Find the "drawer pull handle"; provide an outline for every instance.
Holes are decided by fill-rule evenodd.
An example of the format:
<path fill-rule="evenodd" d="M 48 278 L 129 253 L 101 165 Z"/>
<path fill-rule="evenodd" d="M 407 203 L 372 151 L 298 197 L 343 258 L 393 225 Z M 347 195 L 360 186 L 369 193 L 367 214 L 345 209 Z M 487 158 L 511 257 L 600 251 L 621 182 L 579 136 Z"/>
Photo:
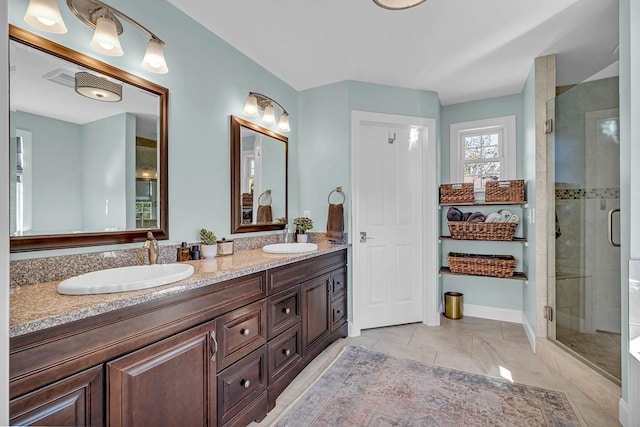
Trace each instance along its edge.
<path fill-rule="evenodd" d="M 240 384 L 241 386 L 246 389 L 250 387 L 250 380 L 244 379 L 240 381 Z"/>
<path fill-rule="evenodd" d="M 336 312 L 338 315 L 341 314 L 341 310 L 337 309 L 339 310 L 336 310 Z"/>
<path fill-rule="evenodd" d="M 247 328 L 245 328 L 241 330 L 241 334 L 245 336 L 248 336 L 250 332 L 251 331 Z"/>
<path fill-rule="evenodd" d="M 336 281 L 336 286 L 338 287 L 342 285 L 342 282 L 340 281 Z"/>
<path fill-rule="evenodd" d="M 283 353 L 285 356 L 289 356 L 291 354 L 291 350 L 289 349 L 285 349 L 284 348 Z"/>
<path fill-rule="evenodd" d="M 283 313 L 286 315 L 287 315 L 291 313 L 291 309 L 287 307 L 283 309 Z"/>

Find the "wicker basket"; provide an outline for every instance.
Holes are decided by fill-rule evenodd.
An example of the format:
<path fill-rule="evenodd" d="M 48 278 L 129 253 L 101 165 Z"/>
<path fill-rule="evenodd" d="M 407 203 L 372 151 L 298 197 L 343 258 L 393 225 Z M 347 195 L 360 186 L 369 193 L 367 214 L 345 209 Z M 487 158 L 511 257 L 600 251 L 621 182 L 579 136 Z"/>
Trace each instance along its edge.
<path fill-rule="evenodd" d="M 245 207 L 249 207 L 253 206 L 253 197 L 251 194 L 247 193 L 242 193 L 242 206 Z"/>
<path fill-rule="evenodd" d="M 449 267 L 452 273 L 495 277 L 504 278 L 512 278 L 518 261 L 512 255 L 484 255 L 460 253 L 456 253 L 450 252 L 448 256 Z"/>
<path fill-rule="evenodd" d="M 457 184 L 440 184 L 440 204 L 474 203 L 474 188 L 473 183 L 459 183 Z"/>
<path fill-rule="evenodd" d="M 490 181 L 486 183 L 485 190 L 485 202 L 524 202 L 524 180 L 512 180 L 510 181 Z"/>
<path fill-rule="evenodd" d="M 479 222 L 457 221 L 450 221 L 448 224 L 452 239 L 469 240 L 487 240 L 512 241 L 519 223 L 493 223 Z"/>

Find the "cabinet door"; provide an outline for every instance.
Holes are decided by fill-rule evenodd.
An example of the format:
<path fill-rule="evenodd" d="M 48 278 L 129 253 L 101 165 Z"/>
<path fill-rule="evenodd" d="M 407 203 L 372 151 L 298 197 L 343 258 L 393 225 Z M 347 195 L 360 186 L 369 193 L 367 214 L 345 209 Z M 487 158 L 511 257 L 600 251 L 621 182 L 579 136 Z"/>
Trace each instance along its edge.
<path fill-rule="evenodd" d="M 99 365 L 18 398 L 13 399 L 10 403 L 10 425 L 33 425 L 78 426 L 103 425 L 103 365 Z"/>
<path fill-rule="evenodd" d="M 329 276 L 328 274 L 309 280 L 301 285 L 303 310 L 302 308 L 302 319 L 303 332 L 302 336 L 303 342 L 303 348 L 305 352 L 314 344 L 319 341 L 329 333 L 330 327 Z"/>
<path fill-rule="evenodd" d="M 191 329 L 144 348 L 107 364 L 108 394 L 107 408 L 108 414 L 107 424 L 122 426 L 195 426 L 216 425 L 216 360 L 215 320 Z"/>

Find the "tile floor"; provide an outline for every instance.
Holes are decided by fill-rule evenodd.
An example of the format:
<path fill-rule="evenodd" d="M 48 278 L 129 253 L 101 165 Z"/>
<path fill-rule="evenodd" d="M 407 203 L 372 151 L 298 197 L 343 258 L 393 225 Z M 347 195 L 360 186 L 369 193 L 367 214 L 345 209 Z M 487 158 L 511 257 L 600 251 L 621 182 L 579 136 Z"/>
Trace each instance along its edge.
<path fill-rule="evenodd" d="M 619 380 L 621 377 L 621 335 L 614 333 L 598 331 L 591 333 L 584 333 L 566 328 L 557 327 L 556 332 L 556 336 L 558 341 L 567 346 L 603 370 Z"/>
<path fill-rule="evenodd" d="M 430 327 L 419 323 L 367 330 L 363 331 L 361 336 L 339 340 L 330 346 L 302 371 L 277 400 L 276 406 L 261 423 L 252 423 L 251 426 L 267 426 L 273 423 L 278 417 L 326 368 L 334 359 L 345 345 L 357 345 L 391 355 L 471 372 L 499 377 L 510 374 L 514 382 L 565 391 L 572 400 L 587 426 L 619 426 L 618 421 L 607 414 L 570 382 L 548 367 L 533 354 L 521 324 L 467 317 L 457 320 L 443 319 L 440 327 Z"/>

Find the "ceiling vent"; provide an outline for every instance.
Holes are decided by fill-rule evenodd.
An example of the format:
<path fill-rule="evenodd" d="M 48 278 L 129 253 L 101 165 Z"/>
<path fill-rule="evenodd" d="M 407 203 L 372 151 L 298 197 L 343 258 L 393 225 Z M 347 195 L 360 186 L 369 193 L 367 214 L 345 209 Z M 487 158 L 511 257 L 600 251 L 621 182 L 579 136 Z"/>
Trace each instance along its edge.
<path fill-rule="evenodd" d="M 56 69 L 43 75 L 42 78 L 46 79 L 55 83 L 71 88 L 75 88 L 75 73 L 70 72 L 64 69 Z"/>

